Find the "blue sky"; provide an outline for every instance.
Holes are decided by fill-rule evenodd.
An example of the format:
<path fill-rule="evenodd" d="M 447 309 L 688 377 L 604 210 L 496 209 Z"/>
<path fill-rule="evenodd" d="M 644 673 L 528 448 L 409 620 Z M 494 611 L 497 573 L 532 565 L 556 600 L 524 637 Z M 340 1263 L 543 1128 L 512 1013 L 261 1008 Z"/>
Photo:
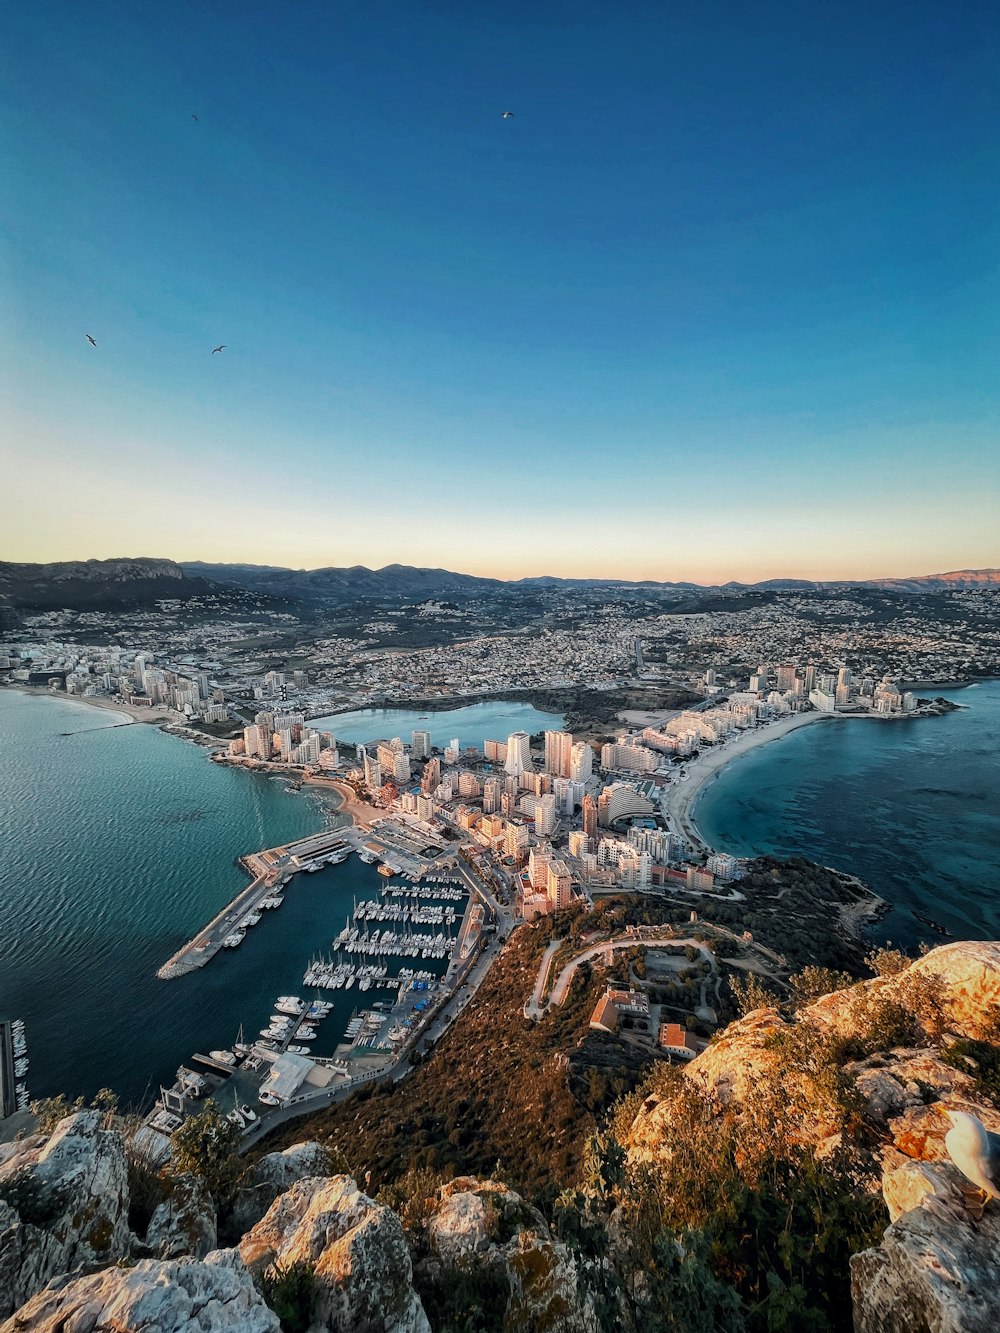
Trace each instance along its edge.
<path fill-rule="evenodd" d="M 3 346 L 9 526 L 0 554 L 25 560 L 140 554 L 308 565 L 401 561 L 505 575 L 550 573 L 698 579 L 900 574 L 1000 563 L 999 15 L 993 5 L 632 4 L 177 3 L 53 3 L 8 12 L 7 65 L 0 104 L 6 162 Z"/>

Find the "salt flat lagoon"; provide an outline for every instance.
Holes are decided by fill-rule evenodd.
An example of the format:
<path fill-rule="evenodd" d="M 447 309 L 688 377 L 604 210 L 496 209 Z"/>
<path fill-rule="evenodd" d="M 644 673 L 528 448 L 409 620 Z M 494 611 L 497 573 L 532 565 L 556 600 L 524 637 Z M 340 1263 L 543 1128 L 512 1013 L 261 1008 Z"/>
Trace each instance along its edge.
<path fill-rule="evenodd" d="M 915 917 L 913 911 L 944 924 L 957 938 L 1000 938 L 1000 681 L 991 681 L 956 690 L 921 689 L 919 697 L 943 696 L 963 707 L 944 716 L 901 720 L 821 720 L 750 752 L 723 770 L 696 799 L 692 817 L 709 844 L 739 855 L 800 855 L 859 875 L 894 907 L 874 929 L 874 938 L 912 947 L 922 939 L 934 945 L 944 941 Z"/>

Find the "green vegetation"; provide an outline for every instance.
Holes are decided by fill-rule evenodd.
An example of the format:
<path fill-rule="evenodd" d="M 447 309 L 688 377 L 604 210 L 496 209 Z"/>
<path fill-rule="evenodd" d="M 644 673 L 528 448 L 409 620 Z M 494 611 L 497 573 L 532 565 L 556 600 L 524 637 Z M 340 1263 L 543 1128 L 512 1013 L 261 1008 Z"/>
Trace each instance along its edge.
<path fill-rule="evenodd" d="M 615 1097 L 635 1086 L 650 1066 L 648 1058 L 612 1036 L 590 1037 L 589 1020 L 594 1001 L 590 969 L 580 968 L 565 1003 L 537 1024 L 524 1017 L 523 1007 L 551 932 L 561 933 L 565 924 L 560 916 L 517 931 L 491 969 L 477 996 L 432 1050 L 402 1083 L 389 1089 L 369 1089 L 306 1120 L 278 1130 L 259 1151 L 271 1151 L 304 1138 L 317 1138 L 343 1154 L 354 1173 L 372 1171 L 373 1189 L 395 1186 L 415 1170 L 446 1179 L 458 1174 L 492 1175 L 497 1167 L 526 1198 L 553 1198 L 560 1182 L 575 1179 L 587 1135 L 595 1129 L 595 1119 Z M 524 1151 L 527 1125 L 531 1126 L 531 1151 Z"/>
<path fill-rule="evenodd" d="M 311 1325 L 319 1290 L 313 1266 L 309 1263 L 301 1261 L 285 1265 L 275 1264 L 265 1270 L 260 1279 L 261 1293 L 265 1302 L 278 1317 L 284 1333 L 304 1333 Z"/>
<path fill-rule="evenodd" d="M 228 1120 L 215 1101 L 209 1101 L 198 1115 L 188 1118 L 172 1137 L 173 1152 L 172 1167 L 179 1172 L 189 1171 L 203 1178 L 214 1199 L 218 1202 L 228 1196 L 241 1172 L 242 1166 L 238 1153 L 242 1137 L 240 1128 Z"/>
<path fill-rule="evenodd" d="M 459 1266 L 445 1268 L 438 1265 L 418 1265 L 414 1272 L 414 1283 L 434 1333 L 492 1333 L 503 1326 L 504 1315 L 510 1295 L 509 1283 L 503 1270 L 481 1261 L 471 1260 Z"/>

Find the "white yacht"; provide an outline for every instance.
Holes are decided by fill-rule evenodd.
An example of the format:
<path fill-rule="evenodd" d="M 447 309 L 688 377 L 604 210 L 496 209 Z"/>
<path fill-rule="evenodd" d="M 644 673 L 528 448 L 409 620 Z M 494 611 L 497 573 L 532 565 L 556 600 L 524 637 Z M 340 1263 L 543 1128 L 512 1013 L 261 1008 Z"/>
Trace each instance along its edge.
<path fill-rule="evenodd" d="M 237 1063 L 237 1057 L 231 1050 L 210 1050 L 209 1054 L 212 1059 L 221 1064 L 233 1066 Z"/>

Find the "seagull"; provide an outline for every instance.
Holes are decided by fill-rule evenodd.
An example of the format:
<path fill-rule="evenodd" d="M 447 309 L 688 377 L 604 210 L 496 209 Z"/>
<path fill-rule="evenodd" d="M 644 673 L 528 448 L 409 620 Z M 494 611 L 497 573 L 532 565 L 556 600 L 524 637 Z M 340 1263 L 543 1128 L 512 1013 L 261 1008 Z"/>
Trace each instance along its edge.
<path fill-rule="evenodd" d="M 227 347 L 223 344 L 213 348 L 212 353 L 213 355 L 222 351 Z"/>
<path fill-rule="evenodd" d="M 85 335 L 90 344 L 96 348 L 97 344 L 96 340 L 88 333 Z"/>
<path fill-rule="evenodd" d="M 199 121 L 199 118 L 196 114 L 192 113 L 192 119 L 197 122 Z"/>
<path fill-rule="evenodd" d="M 983 1195 L 979 1209 L 980 1213 L 992 1197 L 1000 1200 L 1000 1135 L 986 1130 L 978 1118 L 966 1112 L 945 1111 L 952 1126 L 945 1138 L 945 1148 L 952 1161 L 962 1173 Z"/>
<path fill-rule="evenodd" d="M 509 118 L 513 118 L 515 114 L 511 111 L 507 110 L 502 112 L 502 118 L 506 119 Z"/>

